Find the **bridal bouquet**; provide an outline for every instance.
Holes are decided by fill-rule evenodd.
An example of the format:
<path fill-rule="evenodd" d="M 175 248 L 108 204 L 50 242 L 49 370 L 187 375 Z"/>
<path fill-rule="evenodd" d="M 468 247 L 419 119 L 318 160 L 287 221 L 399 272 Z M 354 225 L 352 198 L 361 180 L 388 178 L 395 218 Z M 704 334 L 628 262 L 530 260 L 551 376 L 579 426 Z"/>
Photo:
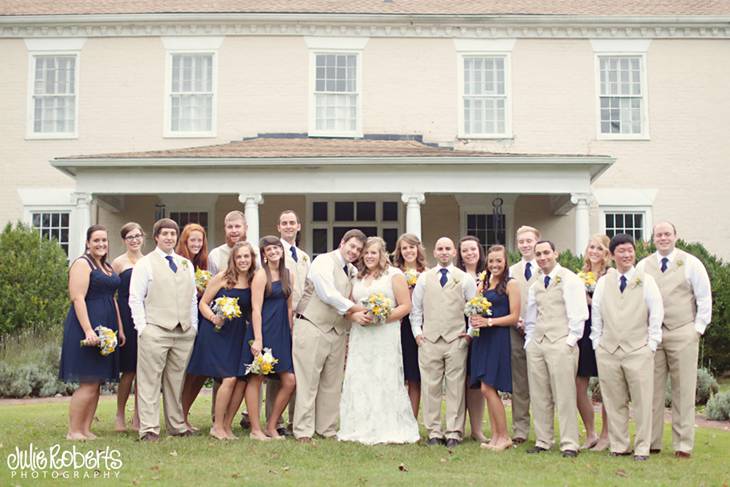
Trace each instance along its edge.
<path fill-rule="evenodd" d="M 587 292 L 591 293 L 594 292 L 597 281 L 596 274 L 592 272 L 586 272 L 580 271 L 577 276 L 582 279 L 584 283 Z"/>
<path fill-rule="evenodd" d="M 100 354 L 103 356 L 107 356 L 115 351 L 118 343 L 117 336 L 117 332 L 107 327 L 99 325 L 93 329 L 97 334 L 101 342 L 97 345 L 100 350 Z M 93 346 L 85 339 L 80 342 L 80 346 Z"/>
<path fill-rule="evenodd" d="M 208 270 L 203 270 L 198 267 L 195 272 L 195 285 L 199 292 L 204 292 L 208 284 L 212 277 L 212 275 Z"/>
<path fill-rule="evenodd" d="M 243 364 L 246 366 L 245 375 L 251 373 L 261 375 L 268 375 L 274 372 L 274 366 L 278 363 L 278 359 L 275 358 L 272 353 L 271 348 L 264 348 L 262 352 L 258 356 L 254 357 L 252 364 Z"/>
<path fill-rule="evenodd" d="M 393 303 L 391 299 L 387 297 L 382 293 L 373 293 L 368 298 L 364 298 L 361 300 L 361 304 L 368 309 L 375 319 L 375 323 L 385 323 L 393 308 Z"/>
<path fill-rule="evenodd" d="M 405 271 L 405 276 L 407 281 L 407 285 L 411 288 L 415 287 L 417 281 L 420 274 L 416 269 L 410 268 Z"/>
<path fill-rule="evenodd" d="M 214 304 L 211 309 L 216 315 L 225 319 L 226 320 L 230 320 L 241 316 L 241 310 L 238 304 L 238 297 L 232 297 L 223 296 L 215 299 Z M 214 325 L 217 332 L 219 331 L 223 325 L 220 326 Z"/>
<path fill-rule="evenodd" d="M 479 294 L 469 300 L 466 304 L 464 309 L 464 313 L 466 317 L 477 316 L 491 316 L 492 313 L 491 308 L 492 304 L 487 298 L 480 294 Z M 470 327 L 469 328 L 469 335 L 475 337 L 479 336 L 479 328 Z"/>

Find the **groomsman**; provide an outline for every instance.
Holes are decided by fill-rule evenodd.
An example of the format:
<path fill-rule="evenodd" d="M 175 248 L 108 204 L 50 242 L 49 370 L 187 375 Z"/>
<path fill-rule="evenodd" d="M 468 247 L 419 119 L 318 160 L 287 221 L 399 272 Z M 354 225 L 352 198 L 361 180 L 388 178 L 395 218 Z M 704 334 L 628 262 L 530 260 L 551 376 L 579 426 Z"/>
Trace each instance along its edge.
<path fill-rule="evenodd" d="M 677 237 L 676 228 L 669 222 L 660 222 L 653 228 L 653 240 L 658 252 L 645 258 L 637 265 L 637 269 L 654 277 L 661 293 L 664 305 L 664 317 L 662 329 L 662 340 L 655 355 L 653 414 L 651 453 L 658 453 L 662 447 L 665 389 L 668 373 L 670 378 L 672 390 L 672 440 L 675 457 L 690 458 L 694 444 L 695 401 L 699 339 L 704 333 L 711 320 L 712 310 L 711 285 L 707 272 L 699 259 L 675 247 Z"/>
<path fill-rule="evenodd" d="M 538 229 L 528 226 L 522 226 L 517 229 L 516 236 L 517 247 L 522 257 L 520 261 L 510 267 L 510 276 L 515 279 L 519 286 L 521 299 L 521 316 L 517 327 L 510 327 L 511 350 L 512 390 L 511 398 L 512 404 L 512 413 L 513 443 L 517 445 L 525 442 L 529 436 L 530 422 L 529 408 L 530 404 L 526 354 L 524 347 L 524 317 L 527 306 L 528 291 L 531 285 L 538 280 L 539 270 L 535 257 L 535 244 L 542 237 Z"/>
<path fill-rule="evenodd" d="M 164 402 L 164 413 L 167 431 L 170 436 L 188 436 L 192 434 L 185 424 L 182 408 L 181 395 L 186 366 L 193 346 L 198 324 L 198 311 L 193 264 L 174 252 L 179 232 L 178 226 L 172 219 L 163 218 L 154 224 L 153 237 L 157 245 L 155 250 L 138 261 L 131 275 L 129 306 L 138 336 L 138 349 L 137 380 L 140 424 L 139 438 L 144 441 L 156 441 L 160 438 L 159 403 L 161 386 Z"/>
<path fill-rule="evenodd" d="M 295 275 L 295 280 L 292 284 L 292 309 L 296 310 L 304 291 L 306 279 L 310 268 L 310 258 L 304 251 L 296 246 L 296 238 L 301 229 L 301 224 L 296 213 L 292 210 L 285 210 L 280 214 L 277 227 L 284 249 L 285 265 Z M 268 380 L 266 391 L 266 412 L 267 418 L 271 413 L 275 398 L 281 382 L 277 380 Z M 288 405 L 289 413 L 289 428 L 293 428 L 292 421 L 294 416 L 295 402 L 295 395 L 293 395 Z M 290 434 L 289 430 L 283 427 L 283 414 L 277 431 L 281 436 Z"/>
<path fill-rule="evenodd" d="M 634 459 L 638 461 L 649 460 L 651 434 L 654 355 L 662 335 L 663 304 L 659 289 L 651 276 L 633 268 L 636 261 L 634 239 L 626 234 L 618 234 L 611 239 L 609 249 L 615 261 L 616 269 L 609 269 L 606 275 L 598 280 L 592 300 L 592 329 L 590 337 L 595 350 L 603 400 L 607 413 L 610 448 L 612 456 L 630 455 L 629 414 L 629 401 L 631 401 L 636 425 Z"/>
<path fill-rule="evenodd" d="M 350 326 L 350 320 L 366 323 L 370 321 L 364 307 L 355 304 L 349 298 L 352 288 L 352 279 L 356 273 L 354 263 L 359 257 L 366 240 L 365 233 L 353 228 L 344 234 L 338 249 L 318 256 L 312 262 L 303 293 L 296 310 L 293 332 L 293 362 L 297 377 L 296 406 L 294 413 L 294 435 L 301 443 L 310 443 L 314 432 L 324 437 L 335 437 L 339 415 L 339 406 L 344 375 L 345 353 L 347 337 L 346 333 Z"/>
<path fill-rule="evenodd" d="M 476 295 L 477 290 L 475 280 L 453 265 L 452 261 L 456 254 L 455 245 L 451 239 L 442 236 L 435 244 L 434 255 L 438 262 L 437 266 L 421 274 L 418 279 L 412 295 L 413 306 L 410 317 L 413 334 L 419 347 L 419 365 L 421 376 L 423 411 L 423 419 L 429 435 L 428 445 L 445 444 L 449 449 L 461 444 L 465 419 L 465 389 L 467 353 L 470 339 L 465 332 L 464 309 L 466 302 Z M 444 435 L 441 424 L 442 384 L 446 387 L 446 430 Z"/>
<path fill-rule="evenodd" d="M 213 276 L 226 269 L 232 248 L 238 241 L 246 241 L 247 225 L 245 216 L 241 211 L 235 210 L 226 214 L 224 221 L 225 242 L 211 251 L 208 256 L 208 269 Z M 254 246 L 258 243 L 254 242 Z"/>
<path fill-rule="evenodd" d="M 575 379 L 577 371 L 578 357 L 577 341 L 583 336 L 585 320 L 589 317 L 584 284 L 578 276 L 557 263 L 557 254 L 554 244 L 547 240 L 540 240 L 535 247 L 535 255 L 540 271 L 539 279 L 529 287 L 527 309 L 525 317 L 526 334 L 525 338 L 530 396 L 537 444 L 526 453 L 540 453 L 551 449 L 554 439 L 554 410 L 557 405 L 560 434 L 560 448 L 563 457 L 576 457 L 578 452 L 578 432 Z"/>

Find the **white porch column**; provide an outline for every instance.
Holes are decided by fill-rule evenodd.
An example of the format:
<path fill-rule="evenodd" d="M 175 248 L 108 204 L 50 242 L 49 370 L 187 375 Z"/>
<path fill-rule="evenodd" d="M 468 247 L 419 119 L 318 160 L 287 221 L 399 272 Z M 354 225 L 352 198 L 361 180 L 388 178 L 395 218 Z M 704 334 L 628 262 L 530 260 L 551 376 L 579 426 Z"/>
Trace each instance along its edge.
<path fill-rule="evenodd" d="M 263 203 L 263 196 L 259 193 L 252 193 L 250 194 L 239 194 L 239 201 L 244 204 L 246 220 L 248 229 L 247 232 L 247 241 L 258 247 L 259 237 L 259 205 Z"/>
<path fill-rule="evenodd" d="M 71 226 L 71 232 L 69 244 L 69 257 L 72 261 L 76 257 L 82 255 L 85 251 L 86 231 L 91 224 L 91 208 L 92 196 L 90 193 L 78 192 L 73 192 L 71 195 L 72 204 L 76 205 L 73 211 L 73 223 Z"/>
<path fill-rule="evenodd" d="M 425 201 L 425 197 L 424 193 L 403 193 L 401 199 L 406 205 L 406 232 L 414 234 L 421 240 L 421 206 Z"/>
<path fill-rule="evenodd" d="M 591 195 L 587 193 L 571 193 L 571 202 L 576 205 L 575 214 L 575 255 L 582 255 L 590 239 L 590 223 L 589 212 L 591 199 Z"/>

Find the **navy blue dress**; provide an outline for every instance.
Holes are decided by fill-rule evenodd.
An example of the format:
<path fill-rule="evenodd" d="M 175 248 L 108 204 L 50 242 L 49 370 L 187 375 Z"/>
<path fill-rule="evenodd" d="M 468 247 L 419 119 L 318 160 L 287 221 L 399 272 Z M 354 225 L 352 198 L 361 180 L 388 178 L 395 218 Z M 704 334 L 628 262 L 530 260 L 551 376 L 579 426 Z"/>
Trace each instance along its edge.
<path fill-rule="evenodd" d="M 409 316 L 405 316 L 401 321 L 401 342 L 404 377 L 406 381 L 413 382 L 421 382 L 420 370 L 418 360 L 418 346 L 413 335 Z"/>
<path fill-rule="evenodd" d="M 64 323 L 64 330 L 59 372 L 59 378 L 63 381 L 69 383 L 86 383 L 117 382 L 119 378 L 119 361 L 118 350 L 106 356 L 101 356 L 99 347 L 81 347 L 80 342 L 85 339 L 85 335 L 78 319 L 72 302 Z M 117 332 L 118 326 L 114 296 L 120 284 L 120 277 L 115 273 L 108 275 L 86 258 L 80 257 L 86 261 L 91 268 L 88 287 L 85 298 L 87 312 L 92 328 L 102 325 Z"/>
<path fill-rule="evenodd" d="M 118 349 L 119 355 L 119 362 L 120 372 L 136 372 L 137 362 L 137 331 L 134 326 L 129 305 L 129 288 L 133 268 L 123 270 L 119 275 L 121 282 L 117 296 L 117 301 L 126 339 L 126 344 Z"/>
<path fill-rule="evenodd" d="M 274 368 L 276 373 L 289 372 L 294 372 L 292 357 L 292 344 L 291 333 L 288 316 L 288 305 L 287 298 L 282 291 L 281 282 L 276 280 L 272 285 L 271 295 L 264 298 L 262 309 L 262 328 L 263 348 L 270 348 L 273 355 L 278 361 Z M 246 330 L 245 344 L 243 355 L 243 364 L 250 364 L 254 360 L 248 342 L 254 339 L 253 325 Z M 245 365 L 239 371 L 240 376 L 244 376 Z"/>
<path fill-rule="evenodd" d="M 251 293 L 249 288 L 244 289 L 236 288 L 227 289 L 224 287 L 219 290 L 214 299 L 225 296 L 234 298 L 238 297 L 238 304 L 241 310 L 241 317 L 230 320 L 225 320 L 220 330 L 216 331 L 214 325 L 199 314 L 199 326 L 192 353 L 187 368 L 187 374 L 217 378 L 238 377 L 242 359 L 242 352 L 246 346 L 244 340 L 246 321 L 250 315 L 251 301 Z"/>
<path fill-rule="evenodd" d="M 589 316 L 584 325 L 584 332 L 582 337 L 578 340 L 579 356 L 577 376 L 582 377 L 598 377 L 598 372 L 596 358 L 591 339 L 590 338 L 592 323 L 591 317 L 592 313 L 591 306 L 588 306 Z M 592 293 L 588 293 L 592 298 Z"/>
<path fill-rule="evenodd" d="M 471 375 L 472 387 L 482 382 L 502 392 L 512 392 L 511 357 L 510 328 L 506 326 L 480 327 L 480 335 L 471 341 Z M 508 294 L 500 294 L 493 290 L 486 290 L 483 294 L 492 304 L 492 319 L 510 314 Z"/>

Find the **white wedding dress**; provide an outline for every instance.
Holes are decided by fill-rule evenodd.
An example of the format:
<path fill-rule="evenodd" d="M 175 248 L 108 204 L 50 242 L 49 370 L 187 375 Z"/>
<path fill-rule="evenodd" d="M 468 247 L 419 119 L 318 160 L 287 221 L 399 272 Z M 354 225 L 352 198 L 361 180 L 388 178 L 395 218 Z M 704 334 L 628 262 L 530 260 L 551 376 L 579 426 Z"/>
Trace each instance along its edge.
<path fill-rule="evenodd" d="M 391 443 L 413 443 L 419 441 L 419 430 L 405 386 L 400 338 L 400 321 L 364 326 L 353 322 L 350 336 L 344 382 L 340 405 L 340 429 L 337 435 L 339 440 L 360 442 L 366 444 Z M 376 292 L 381 292 L 392 300 L 395 306 L 395 300 L 391 281 L 393 276 L 401 271 L 390 266 L 381 277 L 366 285 L 360 280 L 355 281 L 352 293 L 356 303 Z"/>

